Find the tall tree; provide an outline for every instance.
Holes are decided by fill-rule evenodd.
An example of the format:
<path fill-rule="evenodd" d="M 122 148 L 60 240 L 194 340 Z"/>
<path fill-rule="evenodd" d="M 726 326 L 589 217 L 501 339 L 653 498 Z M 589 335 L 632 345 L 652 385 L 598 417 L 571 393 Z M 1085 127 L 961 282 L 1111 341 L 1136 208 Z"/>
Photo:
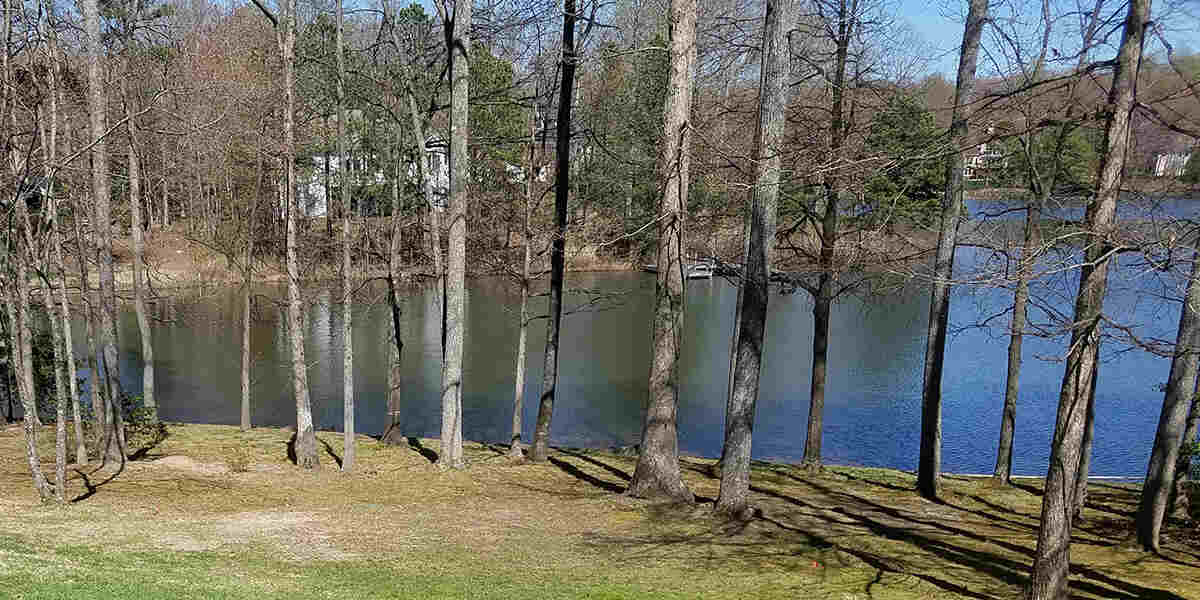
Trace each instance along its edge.
<path fill-rule="evenodd" d="M 564 0 L 562 51 L 562 78 L 558 105 L 556 147 L 555 212 L 555 227 L 551 253 L 549 316 L 543 368 L 543 380 L 531 457 L 534 462 L 547 460 L 550 428 L 556 390 L 565 264 L 565 249 L 567 230 L 567 209 L 570 179 L 571 113 L 576 67 L 575 40 L 576 0 Z"/>
<path fill-rule="evenodd" d="M 663 138 L 657 162 L 660 200 L 658 219 L 657 275 L 654 313 L 652 323 L 653 346 L 648 395 L 638 460 L 627 493 L 635 497 L 663 497 L 674 501 L 693 502 L 694 497 L 682 479 L 678 461 L 677 413 L 679 380 L 678 363 L 683 338 L 685 278 L 684 261 L 684 230 L 689 181 L 692 90 L 695 75 L 697 0 L 671 0 L 669 15 L 670 47 L 670 70 L 667 96 L 663 111 Z"/>
<path fill-rule="evenodd" d="M 96 0 L 84 0 L 83 7 L 84 26 L 88 50 L 87 66 L 88 74 L 87 99 L 90 126 L 92 170 L 91 174 L 94 236 L 98 258 L 99 284 L 99 324 L 97 336 L 101 352 L 99 360 L 105 378 L 107 417 L 101 451 L 106 459 L 123 463 L 125 459 L 124 432 L 116 334 L 116 313 L 113 262 L 107 140 L 107 104 L 101 63 L 105 54 L 104 41 L 101 35 L 99 8 Z"/>
<path fill-rule="evenodd" d="M 466 310 L 465 283 L 467 193 L 470 168 L 468 162 L 469 118 L 469 61 L 471 14 L 471 0 L 454 0 L 452 7 L 447 5 L 449 0 L 442 0 L 438 5 L 443 20 L 451 86 L 450 143 L 450 177 L 448 247 L 446 264 L 445 317 L 445 344 L 442 374 L 442 408 L 441 451 L 438 461 L 444 468 L 458 469 L 465 466 L 462 443 L 462 384 Z"/>
<path fill-rule="evenodd" d="M 790 57 L 788 37 L 796 16 L 798 0 L 769 0 L 767 4 L 762 45 L 755 168 L 756 180 L 751 192 L 749 244 L 744 261 L 745 271 L 739 290 L 740 299 L 735 344 L 737 351 L 732 390 L 727 402 L 720 489 L 715 510 L 734 516 L 745 516 L 748 507 L 749 475 L 752 436 L 765 336 L 773 239 L 775 235 L 778 190 L 781 177 L 781 153 L 784 139 Z"/>
<path fill-rule="evenodd" d="M 954 254 L 962 204 L 963 186 L 963 149 L 968 139 L 971 96 L 974 90 L 980 41 L 988 13 L 988 0 L 970 0 L 960 54 L 950 132 L 951 151 L 946 160 L 946 187 L 941 209 L 941 225 L 932 279 L 922 404 L 922 424 L 917 489 L 922 496 L 932 499 L 937 498 L 941 469 L 941 386 L 950 302 L 950 282 L 953 275 Z"/>
<path fill-rule="evenodd" d="M 515 371 L 515 385 L 509 456 L 515 458 L 523 457 L 521 442 L 523 431 L 523 398 L 527 351 L 526 352 L 529 320 L 529 296 L 531 285 L 531 267 L 533 236 L 531 224 L 533 205 L 533 188 L 537 172 L 536 153 L 537 111 L 534 107 L 530 112 L 527 151 L 527 164 L 523 181 L 524 207 L 522 225 L 523 260 L 519 284 L 521 297 L 519 314 L 517 352 Z"/>
<path fill-rule="evenodd" d="M 1105 143 L 1094 196 L 1089 203 L 1085 215 L 1085 229 L 1088 237 L 1075 305 L 1071 339 L 1064 372 L 1042 503 L 1041 520 L 1030 583 L 1025 595 L 1028 600 L 1055 600 L 1067 597 L 1071 530 L 1077 481 L 1090 396 L 1096 375 L 1101 319 L 1109 265 L 1113 253 L 1116 205 L 1129 145 L 1129 124 L 1135 97 L 1135 88 L 1146 26 L 1149 20 L 1151 0 L 1130 0 L 1105 108 Z"/>
<path fill-rule="evenodd" d="M 342 471 L 352 471 L 355 460 L 355 414 L 353 355 L 351 252 L 351 220 L 350 175 L 348 157 L 346 151 L 346 123 L 347 115 L 345 96 L 345 83 L 346 71 L 344 41 L 344 0 L 336 0 L 337 108 L 338 112 L 337 127 L 337 144 L 339 171 L 341 178 L 340 190 L 342 211 L 342 287 L 343 381 L 344 443 L 342 465 Z"/>
<path fill-rule="evenodd" d="M 302 209 L 296 197 L 295 86 L 296 0 L 281 0 L 278 18 L 257 0 L 252 0 L 274 26 L 282 60 L 282 71 L 285 102 L 283 109 L 284 137 L 285 188 L 281 192 L 285 208 L 286 234 L 286 261 L 288 294 L 287 311 L 287 325 L 291 358 L 293 392 L 296 408 L 295 456 L 297 464 L 302 468 L 317 469 L 320 465 L 310 403 L 304 343 L 303 302 L 301 294 L 297 239 L 297 212 Z"/>
<path fill-rule="evenodd" d="M 1179 452 L 1194 394 L 1200 357 L 1197 348 L 1200 337 L 1200 262 L 1193 260 L 1184 300 L 1181 310 L 1175 347 L 1154 442 L 1143 486 L 1136 520 L 1139 544 L 1147 551 L 1158 552 L 1162 525 L 1169 508 L 1170 494 L 1174 485 Z"/>

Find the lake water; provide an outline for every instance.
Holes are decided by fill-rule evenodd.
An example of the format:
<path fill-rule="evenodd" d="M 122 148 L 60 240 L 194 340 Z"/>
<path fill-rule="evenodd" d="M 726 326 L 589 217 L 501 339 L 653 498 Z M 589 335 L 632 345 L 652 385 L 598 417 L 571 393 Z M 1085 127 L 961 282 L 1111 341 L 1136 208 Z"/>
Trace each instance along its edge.
<path fill-rule="evenodd" d="M 921 379 L 929 288 L 913 282 L 899 292 L 870 298 L 846 297 L 836 305 L 832 316 L 824 444 L 826 463 L 914 469 L 918 452 Z M 552 442 L 557 445 L 601 448 L 637 444 L 647 387 L 654 280 L 646 273 L 571 274 L 567 286 L 611 293 L 605 301 L 565 317 Z M 239 416 L 240 312 L 236 289 L 187 294 L 156 304 L 154 334 L 160 415 L 167 421 L 237 424 Z M 960 285 L 954 290 L 944 384 L 944 467 L 947 472 L 989 473 L 994 463 L 1006 367 L 1008 290 Z M 736 291 L 726 280 L 689 281 L 679 412 L 681 451 L 715 457 L 721 448 L 729 351 Z M 803 451 L 809 397 L 813 302 L 801 292 L 771 297 L 763 377 L 752 451 L 756 458 L 798 462 Z M 470 280 L 464 388 L 464 438 L 482 441 L 506 442 L 510 425 L 516 336 L 517 287 L 501 277 Z M 1170 361 L 1114 340 L 1106 340 L 1098 389 L 1093 475 L 1140 476 L 1144 473 Z M 413 288 L 404 299 L 404 433 L 436 437 L 440 428 L 438 311 L 431 290 Z M 1061 337 L 1029 337 L 1026 342 L 1016 433 L 1015 473 L 1044 475 L 1060 385 L 1065 340 Z M 295 424 L 284 332 L 278 308 L 265 298 L 283 296 L 280 288 L 261 289 L 251 338 L 255 357 L 252 419 L 257 426 Z M 307 294 L 306 340 L 314 418 L 319 428 L 338 428 L 342 422 L 340 307 L 332 300 L 340 295 L 316 289 Z M 387 309 L 381 293 L 355 305 L 356 420 L 362 432 L 379 435 L 385 424 Z M 1115 275 L 1106 307 L 1142 337 L 1174 340 L 1179 305 L 1162 297 L 1178 294 L 1176 276 L 1144 273 L 1131 262 Z M 524 420 L 529 441 L 540 389 L 544 320 L 531 325 Z M 140 392 L 140 346 L 131 307 L 121 317 L 122 380 L 132 394 Z M 1068 273 L 1039 284 L 1043 309 L 1070 312 L 1075 284 Z M 957 255 L 964 275 L 987 264 L 990 255 L 965 247 Z M 567 308 L 587 304 L 587 294 L 570 294 Z"/>

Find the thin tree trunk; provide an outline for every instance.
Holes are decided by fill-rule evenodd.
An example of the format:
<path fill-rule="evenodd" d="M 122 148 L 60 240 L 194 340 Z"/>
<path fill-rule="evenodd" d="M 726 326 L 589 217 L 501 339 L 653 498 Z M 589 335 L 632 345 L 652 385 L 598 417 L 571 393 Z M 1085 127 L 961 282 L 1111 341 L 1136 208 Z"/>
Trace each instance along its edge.
<path fill-rule="evenodd" d="M 1169 507 L 1170 493 L 1174 485 L 1179 453 L 1196 387 L 1197 372 L 1200 365 L 1200 356 L 1197 352 L 1197 343 L 1200 337 L 1200 261 L 1193 260 L 1185 297 L 1181 310 L 1175 348 L 1155 438 L 1142 491 L 1136 520 L 1139 544 L 1147 551 L 1158 552 L 1162 525 Z"/>
<path fill-rule="evenodd" d="M 143 405 L 151 423 L 158 423 L 158 413 L 155 395 L 154 354 L 151 329 L 145 305 L 143 279 L 145 275 L 144 256 L 144 244 L 141 214 L 141 175 L 140 160 L 137 153 L 136 125 L 132 107 L 128 104 L 129 98 L 126 92 L 126 110 L 128 141 L 127 149 L 129 181 L 129 197 L 131 220 L 131 231 L 133 250 L 133 282 L 134 304 L 141 342 L 143 358 Z M 126 86 L 127 79 L 121 85 Z"/>
<path fill-rule="evenodd" d="M 443 468 L 459 469 L 465 466 L 462 443 L 462 363 L 465 341 L 465 274 L 469 167 L 468 162 L 469 116 L 469 59 L 467 52 L 470 47 L 471 0 L 454 0 L 453 12 L 447 26 L 451 28 L 447 33 L 447 50 L 450 59 L 451 105 L 449 225 L 445 301 L 445 346 L 442 377 L 442 406 L 441 451 L 438 462 Z"/>
<path fill-rule="evenodd" d="M 941 475 L 942 401 L 942 378 L 950 302 L 950 294 L 957 234 L 962 204 L 963 182 L 963 148 L 967 141 L 969 126 L 969 104 L 975 85 L 977 61 L 982 31 L 988 15 L 987 0 L 970 0 L 959 61 L 949 143 L 952 150 L 946 161 L 946 186 L 943 201 L 938 245 L 932 278 L 922 404 L 922 422 L 917 489 L 922 496 L 929 499 L 937 499 Z"/>
<path fill-rule="evenodd" d="M 839 234 L 839 204 L 842 182 L 835 171 L 826 176 L 824 187 L 825 205 L 820 230 L 820 249 L 818 282 L 813 294 L 814 329 L 810 389 L 810 404 L 804 453 L 802 460 L 804 467 L 811 470 L 820 469 L 822 464 L 824 400 L 826 385 L 830 315 L 834 298 L 835 251 Z M 847 126 L 845 115 L 846 72 L 850 44 L 854 36 L 854 24 L 858 20 L 857 1 L 852 0 L 850 6 L 843 0 L 839 2 L 836 42 L 837 46 L 832 85 L 830 128 L 830 159 L 836 166 L 841 161 Z"/>
<path fill-rule="evenodd" d="M 515 458 L 520 458 L 524 456 L 521 446 L 521 439 L 523 432 L 523 396 L 527 355 L 528 315 L 528 305 L 530 286 L 531 255 L 533 239 L 531 224 L 533 201 L 533 189 L 536 170 L 536 109 L 530 115 L 530 134 L 527 152 L 528 160 L 524 184 L 524 215 L 522 227 L 523 258 L 520 284 L 521 300 L 516 364 L 514 378 L 514 397 L 509 456 Z"/>
<path fill-rule="evenodd" d="M 1106 106 L 1105 150 L 1102 155 L 1095 196 L 1085 212 L 1086 230 L 1091 237 L 1086 249 L 1086 259 L 1080 273 L 1079 291 L 1076 299 L 1072 337 L 1067 356 L 1041 511 L 1041 519 L 1030 584 L 1025 596 L 1029 600 L 1056 600 L 1068 596 L 1069 548 L 1074 502 L 1072 485 L 1076 483 L 1084 434 L 1089 391 L 1095 372 L 1099 330 L 1109 262 L 1113 246 L 1110 236 L 1115 224 L 1115 209 L 1129 144 L 1129 122 L 1134 100 L 1134 85 L 1141 56 L 1144 30 L 1149 18 L 1151 0 L 1131 0 Z"/>
<path fill-rule="evenodd" d="M 775 233 L 777 203 L 785 125 L 790 57 L 788 35 L 795 18 L 797 0 L 770 0 L 767 4 L 764 25 L 756 152 L 756 181 L 752 192 L 749 240 L 740 292 L 742 298 L 738 332 L 735 343 L 738 350 L 733 392 L 727 401 L 720 490 L 716 505 L 716 511 L 739 517 L 747 517 L 752 435 L 761 368 L 768 308 L 772 245 Z"/>
<path fill-rule="evenodd" d="M 59 316 L 61 320 L 64 339 L 69 391 L 73 421 L 73 431 L 75 439 L 75 460 L 78 465 L 84 465 L 89 461 L 82 419 L 77 378 L 77 365 L 74 351 L 69 298 L 66 289 L 66 272 L 63 254 L 63 237 L 55 208 L 51 213 L 51 226 L 53 238 L 54 267 L 62 284 L 59 288 Z M 70 143 L 70 119 L 63 119 L 63 137 Z M 86 295 L 87 283 L 85 275 L 80 282 L 81 291 Z M 82 237 L 77 235 L 77 244 L 82 245 Z"/>
<path fill-rule="evenodd" d="M 546 461 L 548 455 L 548 447 L 558 373 L 559 347 L 561 332 L 562 301 L 565 270 L 565 247 L 567 231 L 567 209 L 570 187 L 571 114 L 576 64 L 574 37 L 576 14 L 575 0 L 564 0 L 562 51 L 562 75 L 557 116 L 555 206 L 555 228 L 551 252 L 550 293 L 548 308 L 547 337 L 544 354 L 543 377 L 538 413 L 530 459 L 536 462 Z"/>
<path fill-rule="evenodd" d="M 90 121 L 90 136 L 94 141 L 91 151 L 95 241 L 99 264 L 99 328 L 97 335 L 102 354 L 99 358 L 106 381 L 108 419 L 104 436 L 106 443 L 102 450 L 104 458 L 124 464 L 125 456 L 123 422 L 118 357 L 116 342 L 116 314 L 113 263 L 107 142 L 103 137 L 106 130 L 106 101 L 101 63 L 104 47 L 100 32 L 100 18 L 96 0 L 84 0 L 83 8 L 88 47 L 88 95 L 87 99 Z"/>
<path fill-rule="evenodd" d="M 170 228 L 170 218 L 168 204 L 169 181 L 167 175 L 167 159 L 166 144 L 165 139 L 159 143 L 162 161 L 162 167 L 164 171 L 162 182 L 161 207 L 161 227 L 165 230 Z"/>
<path fill-rule="evenodd" d="M 1074 522 L 1082 519 L 1082 511 L 1086 503 L 1088 491 L 1088 483 L 1094 436 L 1095 405 L 1099 366 L 1098 357 L 1099 348 L 1098 343 L 1094 350 L 1096 354 L 1092 359 L 1096 366 L 1092 377 L 1086 405 L 1084 434 L 1081 446 L 1080 463 L 1076 475 L 1073 498 L 1072 518 Z"/>
<path fill-rule="evenodd" d="M 241 389 L 240 428 L 244 432 L 252 429 L 251 406 L 251 330 L 252 318 L 251 289 L 254 269 L 257 208 L 261 192 L 263 173 L 263 154 L 260 142 L 256 155 L 255 185 L 250 207 L 246 239 L 246 248 L 243 262 L 242 307 L 241 363 L 240 376 Z"/>
<path fill-rule="evenodd" d="M 401 145 L 398 137 L 395 144 L 394 176 L 391 188 L 391 204 L 392 210 L 388 266 L 388 298 L 391 318 L 389 326 L 389 357 L 387 377 L 388 391 L 387 407 L 388 415 L 388 426 L 381 439 L 386 443 L 399 444 L 402 440 L 402 397 L 401 393 L 402 379 L 401 361 L 403 345 L 401 330 L 401 306 L 397 289 L 399 280 L 401 238 L 402 234 L 401 223 L 402 214 L 399 189 L 401 178 Z"/>
<path fill-rule="evenodd" d="M 296 7 L 295 0 L 283 0 L 280 5 L 281 10 L 278 39 L 283 61 L 283 84 L 285 93 L 284 126 L 285 170 L 286 174 L 284 195 L 286 207 L 286 260 L 288 276 L 288 302 L 287 313 L 288 331 L 291 354 L 293 391 L 296 404 L 296 424 L 295 453 L 297 465 L 306 469 L 318 469 L 320 465 L 310 403 L 304 342 L 304 309 L 300 286 L 297 233 L 297 223 L 299 207 L 296 196 L 295 147 L 295 67 Z"/>
<path fill-rule="evenodd" d="M 679 375 L 678 364 L 685 314 L 684 231 L 690 160 L 690 120 L 696 57 L 697 0 L 672 0 L 670 7 L 670 69 L 664 109 L 664 135 L 657 164 L 661 197 L 659 215 L 658 266 L 655 308 L 652 324 L 653 347 L 648 396 L 638 461 L 627 494 L 636 497 L 663 497 L 675 501 L 691 503 L 695 498 L 682 480 L 678 460 L 677 412 Z"/>
<path fill-rule="evenodd" d="M 344 0 L 337 0 L 336 44 L 337 64 L 337 100 L 338 106 L 337 141 L 340 169 L 342 177 L 340 188 L 342 211 L 342 290 L 343 384 L 344 442 L 342 464 L 343 473 L 352 471 L 355 461 L 355 411 L 353 356 L 352 297 L 351 224 L 350 220 L 351 204 L 348 165 L 346 150 L 346 136 L 345 77 L 346 69 L 344 53 Z"/>
<path fill-rule="evenodd" d="M 1039 214 L 1038 206 L 1033 202 L 1029 203 L 1027 211 L 1016 286 L 1014 293 L 1013 312 L 1010 328 L 1010 342 L 1008 350 L 1005 394 L 996 463 L 993 474 L 993 479 L 1005 485 L 1011 484 L 1013 443 L 1017 402 L 1019 395 L 1019 379 L 1022 362 L 1023 333 L 1027 322 L 1029 283 L 1032 276 L 1036 254 L 1034 249 L 1037 221 Z"/>
<path fill-rule="evenodd" d="M 23 281 L 26 274 L 21 252 L 13 248 L 6 248 L 16 265 L 16 290 L 6 286 L 9 291 L 5 302 L 9 321 L 12 325 L 12 342 L 10 356 L 24 415 L 24 432 L 26 444 L 26 457 L 31 474 L 34 488 L 43 502 L 49 500 L 54 492 L 43 474 L 37 444 L 37 435 L 39 426 L 36 420 L 36 400 L 31 371 L 31 361 L 27 358 L 30 353 L 28 338 L 30 334 L 28 323 L 28 285 Z"/>
<path fill-rule="evenodd" d="M 65 379 L 65 353 L 64 346 L 69 345 L 69 340 L 64 340 L 60 322 L 55 316 L 53 285 L 48 277 L 43 280 L 45 287 L 42 296 L 51 329 L 53 356 L 56 405 L 55 436 L 55 480 L 54 493 L 56 501 L 61 504 L 65 503 L 66 441 L 67 437 L 66 424 L 67 386 Z"/>

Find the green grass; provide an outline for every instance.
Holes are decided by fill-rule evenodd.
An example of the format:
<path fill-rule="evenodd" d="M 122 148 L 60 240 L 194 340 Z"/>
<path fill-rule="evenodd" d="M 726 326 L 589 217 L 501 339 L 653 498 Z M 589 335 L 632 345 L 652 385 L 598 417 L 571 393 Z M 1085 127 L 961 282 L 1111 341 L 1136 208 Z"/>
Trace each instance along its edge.
<path fill-rule="evenodd" d="M 170 437 L 111 481 L 93 465 L 71 472 L 70 497 L 83 495 L 85 474 L 95 493 L 66 507 L 38 504 L 22 461 L 23 439 L 18 428 L 0 431 L 0 545 L 0 598 L 223 598 L 257 600 L 308 598 L 738 598 L 895 599 L 980 597 L 1001 599 L 1020 596 L 1035 545 L 1040 498 L 1037 481 L 1023 480 L 1020 487 L 999 487 L 985 480 L 945 479 L 941 504 L 917 497 L 912 474 L 883 469 L 836 467 L 815 474 L 784 464 L 754 463 L 752 502 L 761 516 L 745 524 L 714 518 L 708 505 L 680 507 L 633 500 L 620 495 L 636 459 L 597 452 L 559 451 L 545 466 L 510 462 L 500 450 L 477 444 L 467 445 L 468 470 L 442 472 L 413 447 L 384 445 L 364 437 L 358 440 L 358 467 L 352 475 L 338 472 L 325 454 L 321 472 L 304 472 L 290 465 L 284 452 L 289 433 L 279 429 L 172 425 Z M 1163 558 L 1133 550 L 1130 515 L 1138 500 L 1135 486 L 1096 486 L 1071 553 L 1078 598 L 1200 598 L 1200 549 L 1178 529 L 1170 530 Z M 700 496 L 715 497 L 718 491 L 710 459 L 681 459 L 687 484 Z M 340 452 L 340 435 L 322 432 L 319 437 Z M 438 450 L 437 441 L 421 440 L 425 451 Z"/>

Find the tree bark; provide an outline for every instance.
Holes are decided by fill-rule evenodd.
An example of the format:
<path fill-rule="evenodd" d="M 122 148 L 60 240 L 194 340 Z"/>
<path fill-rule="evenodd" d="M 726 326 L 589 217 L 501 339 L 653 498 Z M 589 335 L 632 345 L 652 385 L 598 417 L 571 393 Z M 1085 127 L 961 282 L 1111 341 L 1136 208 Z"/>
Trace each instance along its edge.
<path fill-rule="evenodd" d="M 759 385 L 767 317 L 772 250 L 776 224 L 777 203 L 785 125 L 790 57 L 788 38 L 796 14 L 797 0 L 770 0 L 765 8 L 756 151 L 756 182 L 752 190 L 749 244 L 741 286 L 742 299 L 738 331 L 735 343 L 738 351 L 734 379 L 734 389 L 727 402 L 720 490 L 716 505 L 717 512 L 739 517 L 747 517 L 752 436 Z"/>
<path fill-rule="evenodd" d="M 824 400 L 826 385 L 830 315 L 834 298 L 833 290 L 835 267 L 834 260 L 839 231 L 839 204 L 841 185 L 837 172 L 833 171 L 825 177 L 824 188 L 825 204 L 819 233 L 820 241 L 818 282 L 813 294 L 814 333 L 813 337 L 809 412 L 805 445 L 802 464 L 807 469 L 821 469 L 822 460 Z M 854 26 L 858 17 L 858 3 L 854 0 L 848 5 L 845 0 L 840 0 L 838 4 L 835 62 L 832 85 L 830 121 L 830 162 L 836 165 L 841 161 L 847 126 L 844 115 L 845 85 L 849 48 L 854 35 Z"/>
<path fill-rule="evenodd" d="M 1181 518 L 1187 518 L 1190 500 L 1187 488 L 1192 463 L 1195 457 L 1194 448 L 1198 441 L 1198 430 L 1200 430 L 1200 394 L 1194 394 L 1191 401 L 1191 407 L 1178 452 L 1177 464 L 1168 504 L 1171 516 Z"/>
<path fill-rule="evenodd" d="M 1144 30 L 1149 18 L 1150 0 L 1131 0 L 1117 57 L 1106 107 L 1105 147 L 1097 180 L 1095 197 L 1088 206 L 1085 217 L 1086 229 L 1090 236 L 1075 305 L 1073 330 L 1065 367 L 1041 513 L 1041 519 L 1030 584 L 1025 597 L 1030 600 L 1056 600 L 1068 596 L 1069 551 L 1074 495 L 1072 487 L 1078 476 L 1090 385 L 1095 372 L 1100 323 L 1113 243 L 1110 237 L 1115 224 L 1115 209 L 1129 142 L 1129 123 L 1134 101 L 1137 70 L 1141 59 Z"/>
<path fill-rule="evenodd" d="M 116 344 L 116 314 L 113 264 L 107 141 L 103 138 L 106 131 L 106 101 L 101 63 L 104 51 L 104 43 L 101 37 L 97 0 L 84 0 L 83 9 L 88 48 L 88 91 L 87 100 L 90 123 L 90 135 L 94 142 L 91 149 L 92 167 L 91 175 L 94 213 L 93 228 L 98 258 L 99 284 L 99 326 L 97 336 L 101 352 L 99 359 L 105 379 L 108 407 L 104 446 L 101 451 L 106 461 L 111 460 L 124 464 L 125 458 L 123 422 L 118 356 Z"/>
<path fill-rule="evenodd" d="M 263 154 L 260 142 L 256 155 L 255 184 L 248 217 L 245 254 L 242 267 L 243 271 L 242 294 L 241 302 L 242 306 L 241 359 L 240 379 L 241 387 L 240 425 L 241 431 L 248 431 L 252 428 L 251 407 L 251 335 L 252 315 L 251 290 L 254 268 L 257 207 L 261 192 L 263 173 Z"/>
<path fill-rule="evenodd" d="M 342 463 L 342 471 L 347 472 L 352 471 L 355 461 L 355 415 L 352 311 L 351 210 L 350 185 L 346 145 L 346 127 L 347 111 L 345 105 L 345 79 L 346 69 L 344 51 L 344 0 L 337 0 L 336 46 L 337 60 L 337 97 L 338 107 L 337 140 L 341 181 L 340 189 L 342 210 L 342 291 L 343 383 L 344 443 Z"/>
<path fill-rule="evenodd" d="M 37 435 L 39 426 L 36 420 L 36 397 L 31 372 L 31 360 L 27 358 L 31 352 L 29 348 L 28 339 L 30 332 L 28 324 L 28 284 L 23 282 L 26 272 L 21 254 L 17 248 L 5 248 L 12 252 L 11 257 L 15 263 L 16 289 L 6 286 L 8 290 L 5 304 L 9 321 L 12 325 L 12 343 L 10 353 L 10 358 L 24 415 L 23 425 L 26 444 L 26 458 L 31 474 L 34 488 L 43 502 L 48 501 L 54 493 L 42 470 L 37 444 Z M 18 249 L 21 242 L 17 242 Z"/>
<path fill-rule="evenodd" d="M 155 385 L 154 368 L 154 354 L 151 330 L 144 299 L 145 274 L 144 257 L 144 244 L 141 214 L 141 178 L 140 159 L 137 153 L 136 123 L 129 97 L 126 93 L 126 110 L 128 141 L 127 149 L 129 182 L 129 197 L 131 220 L 131 231 L 133 250 L 133 282 L 134 304 L 141 342 L 143 358 L 143 405 L 151 423 L 158 423 L 158 413 L 154 390 Z M 127 78 L 121 85 L 125 87 L 131 72 L 127 65 Z"/>
<path fill-rule="evenodd" d="M 550 292 L 548 308 L 547 339 L 544 353 L 543 376 L 538 413 L 530 459 L 536 462 L 547 460 L 550 429 L 557 381 L 565 264 L 565 246 L 567 231 L 567 208 L 569 193 L 570 173 L 571 113 L 575 73 L 577 65 L 574 40 L 576 0 L 564 0 L 562 51 L 562 72 L 557 119 L 555 202 L 555 229 L 551 253 Z"/>
<path fill-rule="evenodd" d="M 941 387 L 950 302 L 950 293 L 957 233 L 962 203 L 963 181 L 963 146 L 967 143 L 970 111 L 968 107 L 975 85 L 977 61 L 982 31 L 988 15 L 987 0 L 970 0 L 960 55 L 950 133 L 951 152 L 946 159 L 946 186 L 942 206 L 941 225 L 932 279 L 922 404 L 922 424 L 917 489 L 922 496 L 929 499 L 937 499 L 941 472 Z"/>
<path fill-rule="evenodd" d="M 522 229 L 523 257 L 520 284 L 521 302 L 516 362 L 514 378 L 514 402 L 511 429 L 509 456 L 515 458 L 522 458 L 524 454 L 520 444 L 523 431 L 523 396 L 527 354 L 527 341 L 529 317 L 528 301 L 531 283 L 530 279 L 531 257 L 533 238 L 531 222 L 533 203 L 533 186 L 536 175 L 536 118 L 537 110 L 532 110 L 530 118 L 530 134 L 527 152 L 528 159 L 524 185 L 524 215 Z"/>
<path fill-rule="evenodd" d="M 1175 348 L 1155 438 L 1142 491 L 1136 520 L 1139 544 L 1147 551 L 1159 553 L 1161 528 L 1169 508 L 1170 493 L 1174 485 L 1179 453 L 1196 387 L 1197 370 L 1200 365 L 1200 356 L 1197 352 L 1197 343 L 1200 337 L 1200 261 L 1193 260 L 1185 297 L 1181 310 Z"/>
<path fill-rule="evenodd" d="M 441 451 L 438 462 L 443 468 L 459 469 L 465 467 L 462 442 L 462 362 L 465 340 L 465 272 L 469 167 L 468 162 L 469 120 L 469 62 L 471 11 L 471 0 L 454 0 L 453 11 L 447 34 L 447 50 L 450 61 L 450 78 L 452 85 L 451 110 L 449 226 L 445 300 L 445 346 L 442 379 L 442 404 Z"/>
<path fill-rule="evenodd" d="M 280 22 L 277 34 L 283 61 L 283 83 L 285 95 L 284 122 L 284 137 L 286 185 L 284 196 L 287 207 L 286 216 L 286 260 L 288 275 L 288 296 L 287 319 L 291 357 L 293 389 L 297 414 L 295 449 L 297 465 L 306 469 L 318 469 L 320 465 L 310 403 L 304 342 L 304 308 L 301 294 L 297 234 L 297 213 L 300 209 L 296 196 L 295 149 L 295 67 L 296 9 L 295 0 L 283 0 L 280 4 L 281 9 Z"/>
<path fill-rule="evenodd" d="M 1036 223 L 1040 213 L 1036 204 L 1032 202 L 1027 206 L 1023 242 L 1019 259 L 1018 274 L 1013 304 L 1013 314 L 1010 326 L 1010 342 L 1008 350 L 1005 393 L 996 463 L 993 474 L 993 479 L 1007 486 L 1011 483 L 1013 444 L 1017 403 L 1019 396 L 1019 379 L 1022 363 L 1023 336 L 1027 321 L 1029 283 L 1032 276 L 1036 255 L 1034 247 L 1036 235 Z"/>
<path fill-rule="evenodd" d="M 401 306 L 398 293 L 401 239 L 401 209 L 399 188 L 401 184 L 401 164 L 400 139 L 396 139 L 393 185 L 391 187 L 391 203 L 392 211 L 388 261 L 388 298 L 390 311 L 389 336 L 388 342 L 389 352 L 387 379 L 388 390 L 387 407 L 387 427 L 381 439 L 384 443 L 400 444 L 402 435 L 402 397 L 401 393 L 402 379 L 401 361 L 403 346 L 401 330 Z"/>
<path fill-rule="evenodd" d="M 683 336 L 685 279 L 684 264 L 684 231 L 690 160 L 690 120 L 696 56 L 697 0 L 671 0 L 669 20 L 670 42 L 670 69 L 664 109 L 664 133 L 657 166 L 661 197 L 659 210 L 656 296 L 652 325 L 653 347 L 648 396 L 638 461 L 627 494 L 636 497 L 660 497 L 679 502 L 694 502 L 694 497 L 682 479 L 678 461 L 677 409 L 679 376 L 678 361 Z"/>

